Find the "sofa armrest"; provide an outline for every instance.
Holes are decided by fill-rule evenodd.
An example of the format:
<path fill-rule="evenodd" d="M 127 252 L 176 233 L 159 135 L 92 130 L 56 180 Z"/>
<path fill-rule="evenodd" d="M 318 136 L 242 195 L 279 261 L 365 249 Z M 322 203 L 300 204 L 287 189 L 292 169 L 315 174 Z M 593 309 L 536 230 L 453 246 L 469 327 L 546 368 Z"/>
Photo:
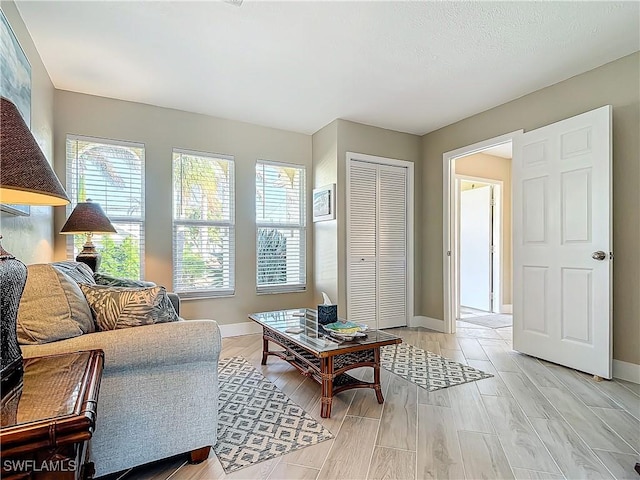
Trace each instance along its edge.
<path fill-rule="evenodd" d="M 123 369 L 144 368 L 204 361 L 217 361 L 221 350 L 221 337 L 217 322 L 210 320 L 189 320 L 92 333 L 60 341 L 37 345 L 20 345 L 25 358 L 84 350 L 101 349 L 105 354 L 105 371 L 115 371 Z"/>
<path fill-rule="evenodd" d="M 178 316 L 180 315 L 180 297 L 175 293 L 171 292 L 167 292 L 167 295 L 173 306 Z"/>

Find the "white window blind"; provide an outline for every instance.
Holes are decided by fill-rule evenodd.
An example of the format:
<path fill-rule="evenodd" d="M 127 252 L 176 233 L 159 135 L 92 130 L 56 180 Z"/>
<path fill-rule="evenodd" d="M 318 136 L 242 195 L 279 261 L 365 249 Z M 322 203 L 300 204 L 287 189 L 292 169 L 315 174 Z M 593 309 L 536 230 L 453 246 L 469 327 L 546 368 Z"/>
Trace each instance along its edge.
<path fill-rule="evenodd" d="M 173 289 L 184 297 L 201 297 L 230 295 L 234 293 L 235 234 L 234 193 L 234 157 L 173 149 L 173 257 L 174 262 L 173 275 Z"/>
<path fill-rule="evenodd" d="M 258 161 L 256 167 L 257 282 L 257 293 L 272 293 L 301 291 L 306 289 L 306 258 L 305 171 L 304 167 L 262 161 Z"/>
<path fill-rule="evenodd" d="M 143 276 L 144 248 L 144 171 L 145 149 L 143 144 L 68 135 L 66 143 L 67 191 L 72 201 L 67 207 L 67 217 L 71 212 L 76 204 L 90 199 L 100 204 L 118 233 L 114 234 L 95 235 L 92 240 L 101 254 L 102 260 L 100 267 L 101 272 L 120 277 L 139 279 Z M 69 235 L 67 247 L 68 257 L 73 258 L 81 250 L 86 238 L 82 235 Z"/>

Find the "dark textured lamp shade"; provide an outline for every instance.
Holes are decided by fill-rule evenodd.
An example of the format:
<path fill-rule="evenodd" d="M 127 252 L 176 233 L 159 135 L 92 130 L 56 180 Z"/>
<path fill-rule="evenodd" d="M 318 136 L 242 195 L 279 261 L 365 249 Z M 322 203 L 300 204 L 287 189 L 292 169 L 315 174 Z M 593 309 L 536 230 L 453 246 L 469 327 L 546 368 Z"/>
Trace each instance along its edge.
<path fill-rule="evenodd" d="M 67 220 L 60 233 L 65 234 L 92 233 L 118 233 L 115 229 L 99 204 L 91 201 L 91 199 L 87 199 L 87 201 L 78 203 Z"/>
<path fill-rule="evenodd" d="M 0 202 L 9 204 L 58 206 L 69 203 L 68 196 L 14 104 L 4 97 L 0 97 Z M 26 266 L 0 246 L 0 306 L 1 346 L 0 350 L 1 370 L 1 389 L 3 393 L 8 392 L 21 381 L 23 365 L 21 351 L 17 341 L 16 322 L 19 305 L 27 277 Z"/>
<path fill-rule="evenodd" d="M 0 132 L 0 203 L 28 205 L 44 205 L 55 206 L 68 204 L 69 200 L 64 189 L 20 114 L 16 106 L 5 97 L 1 97 L 0 104 L 1 127 Z"/>
<path fill-rule="evenodd" d="M 115 229 L 99 204 L 87 199 L 87 201 L 78 203 L 67 220 L 60 233 L 63 234 L 75 234 L 84 233 L 87 237 L 83 249 L 76 257 L 76 261 L 86 263 L 95 273 L 98 269 L 101 261 L 101 257 L 92 241 L 92 237 L 94 233 L 118 233 Z"/>

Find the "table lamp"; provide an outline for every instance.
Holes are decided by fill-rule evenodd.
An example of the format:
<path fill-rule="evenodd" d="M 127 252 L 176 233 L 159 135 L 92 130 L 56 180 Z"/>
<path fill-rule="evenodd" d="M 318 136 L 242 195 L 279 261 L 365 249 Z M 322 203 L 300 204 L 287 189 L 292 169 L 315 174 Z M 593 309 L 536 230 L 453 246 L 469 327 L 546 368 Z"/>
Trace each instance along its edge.
<path fill-rule="evenodd" d="M 69 200 L 64 189 L 15 105 L 5 97 L 0 97 L 0 203 L 24 205 L 58 206 L 68 204 Z M 0 311 L 1 341 L 0 358 L 1 362 L 1 388 L 4 393 L 22 377 L 22 355 L 17 340 L 16 326 L 19 303 L 26 283 L 27 273 L 26 266 L 0 246 Z"/>
<path fill-rule="evenodd" d="M 61 234 L 86 234 L 86 241 L 81 252 L 76 256 L 76 261 L 87 264 L 95 273 L 98 269 L 101 261 L 101 257 L 92 241 L 93 233 L 118 233 L 115 229 L 99 204 L 87 198 L 86 202 L 79 202 L 76 206 L 60 231 Z"/>

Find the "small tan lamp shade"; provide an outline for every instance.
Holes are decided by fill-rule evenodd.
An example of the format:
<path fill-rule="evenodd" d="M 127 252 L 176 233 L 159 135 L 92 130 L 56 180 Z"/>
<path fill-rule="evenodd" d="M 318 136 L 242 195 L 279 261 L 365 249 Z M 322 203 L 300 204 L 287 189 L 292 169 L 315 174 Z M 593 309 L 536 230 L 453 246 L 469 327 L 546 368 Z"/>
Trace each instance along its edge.
<path fill-rule="evenodd" d="M 4 97 L 0 97 L 0 203 L 27 205 L 43 205 L 56 206 L 68 204 L 69 200 L 63 187 L 21 116 L 16 106 Z"/>
<path fill-rule="evenodd" d="M 92 237 L 94 233 L 118 233 L 115 229 L 99 204 L 87 199 L 87 201 L 78 203 L 67 220 L 60 233 L 63 234 L 77 234 L 82 233 L 86 234 L 86 241 L 81 252 L 76 256 L 76 261 L 85 263 L 96 273 L 100 265 L 101 259 L 100 253 L 96 249 L 92 241 Z"/>

